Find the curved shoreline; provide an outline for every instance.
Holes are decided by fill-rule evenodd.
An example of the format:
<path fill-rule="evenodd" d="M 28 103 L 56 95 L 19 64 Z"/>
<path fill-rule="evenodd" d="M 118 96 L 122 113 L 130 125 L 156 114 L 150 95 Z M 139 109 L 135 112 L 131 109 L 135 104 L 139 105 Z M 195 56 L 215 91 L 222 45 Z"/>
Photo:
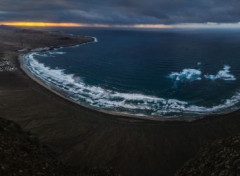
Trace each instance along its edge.
<path fill-rule="evenodd" d="M 37 83 L 51 92 L 64 99 L 81 107 L 82 107 L 98 112 L 111 115 L 117 116 L 121 118 L 131 118 L 144 120 L 157 121 L 172 121 L 187 122 L 191 122 L 199 120 L 206 118 L 210 118 L 214 116 L 222 115 L 226 115 L 232 113 L 239 110 L 226 111 L 218 113 L 213 113 L 205 114 L 197 116 L 187 116 L 189 117 L 184 116 L 184 115 L 180 117 L 168 116 L 160 116 L 142 115 L 144 116 L 137 115 L 121 112 L 110 111 L 106 110 L 102 110 L 99 108 L 93 108 L 83 104 L 77 102 L 66 96 L 65 96 L 56 90 L 55 91 L 53 86 L 51 86 L 47 85 L 44 81 L 39 78 L 35 76 L 25 68 L 22 60 L 25 55 L 35 52 L 49 51 L 59 49 L 65 47 L 74 47 L 89 43 L 97 42 L 97 39 L 94 37 L 87 36 L 93 39 L 93 41 L 89 42 L 79 43 L 81 44 L 70 45 L 66 45 L 54 47 L 47 48 L 37 48 L 23 54 L 20 54 L 18 58 L 20 69 L 30 78 L 35 82 Z"/>
<path fill-rule="evenodd" d="M 68 46 L 68 44 L 77 44 L 85 41 L 93 41 L 89 38 L 70 38 L 67 40 L 61 35 L 56 35 L 28 30 L 12 31 L 8 29 L 5 33 L 0 27 L 0 47 L 4 55 L 0 53 L 0 57 L 7 59 L 13 63 L 16 68 L 14 72 L 0 72 L 0 116 L 19 124 L 25 131 L 29 131 L 33 134 L 38 137 L 40 141 L 50 147 L 57 155 L 58 159 L 76 168 L 80 171 L 89 166 L 96 167 L 107 167 L 114 168 L 120 175 L 133 176 L 159 175 L 172 176 L 187 161 L 195 156 L 201 147 L 210 142 L 227 137 L 239 135 L 240 131 L 240 110 L 226 115 L 213 115 L 190 122 L 182 121 L 157 121 L 155 120 L 116 116 L 96 111 L 71 102 L 55 94 L 32 79 L 20 68 L 18 59 L 19 54 L 26 54 L 32 50 L 29 49 L 57 46 Z M 20 37 L 24 38 L 24 46 L 20 45 L 18 39 Z M 6 42 L 12 44 L 6 46 Z"/>
<path fill-rule="evenodd" d="M 23 64 L 22 60 L 25 55 L 24 53 L 24 55 L 20 55 L 18 60 L 19 60 L 21 70 L 31 79 L 35 82 L 37 83 L 48 90 L 49 91 L 64 99 L 81 107 L 82 107 L 98 112 L 106 114 L 118 116 L 121 118 L 133 118 L 145 120 L 160 121 L 187 121 L 192 122 L 190 121 L 198 120 L 196 119 L 183 120 L 179 118 L 175 118 L 167 119 L 169 118 L 159 117 L 158 119 L 150 116 L 140 116 L 128 114 L 120 113 L 109 111 L 102 110 L 93 108 L 91 108 L 88 106 L 81 104 L 78 103 L 67 97 L 63 95 L 46 84 L 41 80 L 37 78 L 32 74 L 28 71 L 27 71 L 23 65 Z M 41 51 L 46 51 L 45 49 Z"/>

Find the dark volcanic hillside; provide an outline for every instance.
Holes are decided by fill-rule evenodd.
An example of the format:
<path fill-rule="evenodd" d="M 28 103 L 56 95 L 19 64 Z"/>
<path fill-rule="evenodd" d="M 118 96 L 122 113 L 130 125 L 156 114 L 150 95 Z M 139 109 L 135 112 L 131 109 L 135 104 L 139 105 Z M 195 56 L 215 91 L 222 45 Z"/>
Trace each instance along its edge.
<path fill-rule="evenodd" d="M 56 175 L 60 176 L 69 175 L 69 176 L 76 175 L 72 169 L 68 168 L 59 162 L 55 158 L 55 154 L 51 152 L 48 148 L 40 144 L 36 138 L 29 134 L 22 131 L 20 127 L 14 123 L 0 118 L 0 159 L 1 157 L 0 164 L 0 176 L 14 176 L 12 175 L 26 176 L 41 175 L 52 176 Z"/>
<path fill-rule="evenodd" d="M 237 137 L 231 137 L 223 140 L 219 140 L 201 149 L 198 155 L 193 159 L 186 163 L 184 167 L 175 175 L 178 176 L 239 176 L 240 174 L 240 136 L 235 136 Z"/>
<path fill-rule="evenodd" d="M 13 122 L 4 119 L 0 117 L 0 176 L 117 176 L 114 172 L 112 168 L 86 168 L 83 172 L 79 172 L 77 168 L 72 167 L 64 165 L 63 163 L 57 160 L 57 155 L 53 152 L 46 146 L 41 144 L 38 139 L 29 133 L 23 131 L 18 125 Z"/>

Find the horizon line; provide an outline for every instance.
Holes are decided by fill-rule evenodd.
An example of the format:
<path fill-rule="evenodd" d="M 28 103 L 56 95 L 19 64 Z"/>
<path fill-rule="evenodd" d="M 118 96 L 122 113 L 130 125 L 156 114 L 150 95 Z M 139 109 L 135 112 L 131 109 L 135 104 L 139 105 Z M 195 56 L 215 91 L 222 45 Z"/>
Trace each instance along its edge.
<path fill-rule="evenodd" d="M 189 23 L 169 24 L 102 24 L 94 23 L 96 24 L 86 23 L 78 23 L 58 22 L 41 22 L 29 21 L 31 22 L 23 21 L 8 21 L 4 22 L 0 22 L 0 25 L 10 26 L 29 27 L 82 27 L 111 28 L 129 28 L 150 29 L 172 29 L 177 28 L 181 29 L 188 28 L 234 28 L 240 28 L 240 22 L 232 23 L 217 23 L 213 22 L 199 23 Z"/>

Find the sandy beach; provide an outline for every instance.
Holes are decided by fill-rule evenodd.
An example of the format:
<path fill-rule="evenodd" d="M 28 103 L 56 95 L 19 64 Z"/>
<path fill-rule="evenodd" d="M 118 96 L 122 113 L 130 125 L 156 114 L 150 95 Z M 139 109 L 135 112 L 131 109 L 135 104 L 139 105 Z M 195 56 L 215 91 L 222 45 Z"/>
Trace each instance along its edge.
<path fill-rule="evenodd" d="M 211 116 L 190 122 L 172 121 L 157 121 L 107 114 L 79 106 L 55 94 L 31 79 L 27 74 L 20 69 L 20 65 L 18 60 L 19 56 L 37 48 L 53 47 L 74 45 L 94 41 L 89 37 L 74 37 L 61 34 L 19 29 L 4 27 L 0 27 L 0 61 L 3 65 L 0 70 L 0 117 L 13 121 L 19 124 L 24 130 L 29 131 L 39 137 L 41 142 L 47 144 L 50 148 L 58 153 L 58 158 L 65 163 L 75 166 L 80 170 L 89 167 L 113 167 L 120 175 L 132 176 L 136 175 L 140 176 L 153 175 L 172 176 L 186 161 L 195 156 L 199 149 L 206 144 L 222 138 L 238 135 L 240 132 L 240 110 L 229 114 Z"/>

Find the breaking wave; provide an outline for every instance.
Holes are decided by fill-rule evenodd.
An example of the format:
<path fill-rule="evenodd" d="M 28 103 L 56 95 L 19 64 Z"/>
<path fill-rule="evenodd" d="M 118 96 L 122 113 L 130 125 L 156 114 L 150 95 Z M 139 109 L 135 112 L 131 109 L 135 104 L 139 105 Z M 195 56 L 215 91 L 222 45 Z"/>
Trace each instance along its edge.
<path fill-rule="evenodd" d="M 38 52 L 34 52 L 24 56 L 23 61 L 25 69 L 33 75 L 41 80 L 46 84 L 55 90 L 62 93 L 69 98 L 79 104 L 89 106 L 93 108 L 104 110 L 131 114 L 132 115 L 156 116 L 179 115 L 179 113 L 185 114 L 201 114 L 218 113 L 232 108 L 240 102 L 240 92 L 236 92 L 231 98 L 227 99 L 221 104 L 214 106 L 210 107 L 198 106 L 185 101 L 181 101 L 176 99 L 166 99 L 154 96 L 137 93 L 127 93 L 114 91 L 102 88 L 102 87 L 86 84 L 80 77 L 73 74 L 66 74 L 64 69 L 53 69 L 36 60 L 34 57 L 40 53 Z M 179 73 L 172 73 L 169 77 L 176 80 L 201 80 L 202 73 L 200 70 L 192 69 L 186 69 Z M 225 73 L 229 73 L 229 66 L 224 68 Z M 223 75 L 220 71 L 219 75 Z"/>
<path fill-rule="evenodd" d="M 176 81 L 180 81 L 182 82 L 187 81 L 191 81 L 202 80 L 201 75 L 202 77 L 202 72 L 200 70 L 194 69 L 184 69 L 180 72 L 172 72 L 168 77 Z"/>
<path fill-rule="evenodd" d="M 203 75 L 201 70 L 197 69 L 184 69 L 180 72 L 172 72 L 172 73 L 168 75 L 168 79 L 169 78 L 175 81 L 180 82 L 184 82 L 189 81 L 187 82 L 198 81 L 203 79 L 216 80 L 233 81 L 237 80 L 236 79 L 235 76 L 232 74 L 230 72 L 231 67 L 228 65 L 224 65 L 223 69 L 219 71 L 218 72 L 216 75 L 211 75 L 207 74 Z M 200 64 L 198 63 L 198 65 L 202 65 Z"/>
<path fill-rule="evenodd" d="M 203 76 L 207 79 L 214 80 L 220 79 L 228 81 L 232 81 L 236 80 L 235 76 L 230 73 L 230 69 L 231 67 L 227 65 L 224 65 L 224 68 L 221 70 L 215 75 L 207 75 Z"/>

